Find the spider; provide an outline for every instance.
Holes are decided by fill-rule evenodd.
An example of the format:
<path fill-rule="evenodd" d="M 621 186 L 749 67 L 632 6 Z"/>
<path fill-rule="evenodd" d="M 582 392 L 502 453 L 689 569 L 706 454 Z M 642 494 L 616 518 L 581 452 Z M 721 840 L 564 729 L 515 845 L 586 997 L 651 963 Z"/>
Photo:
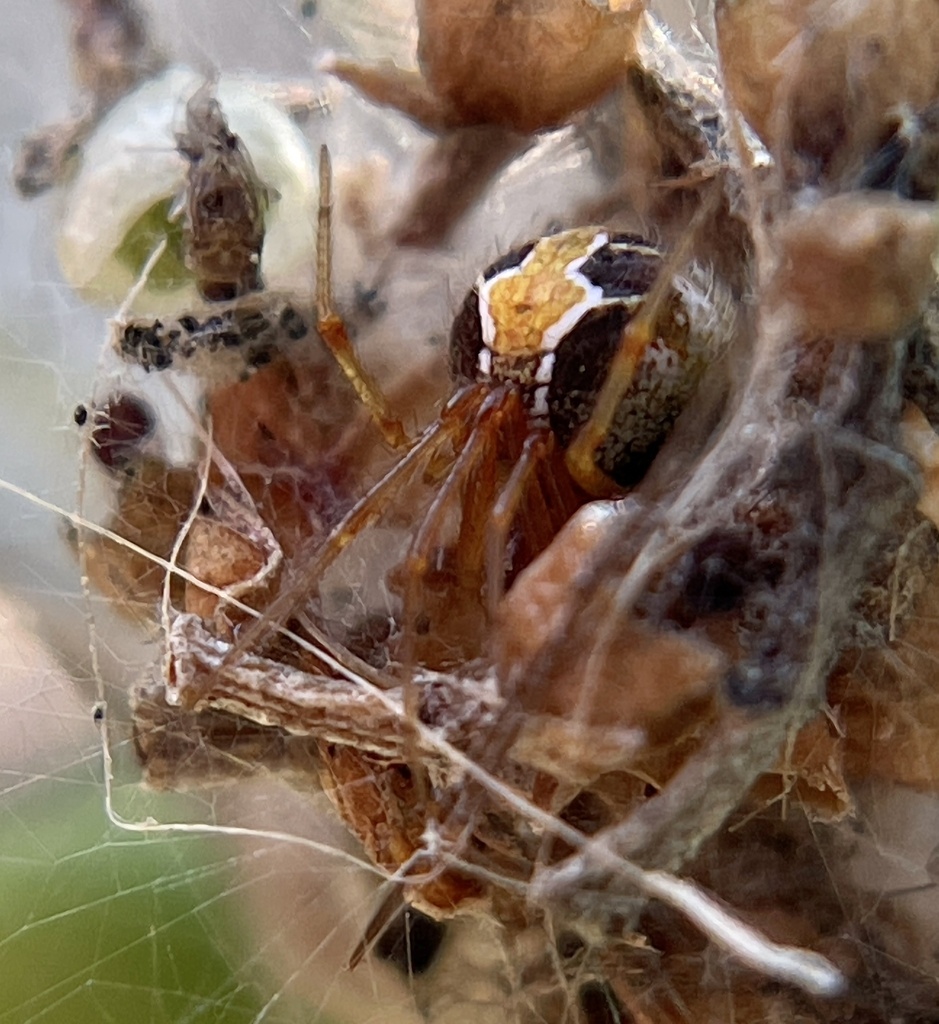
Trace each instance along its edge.
<path fill-rule="evenodd" d="M 506 583 L 547 545 L 575 509 L 590 495 L 621 493 L 643 477 L 706 367 L 718 357 L 731 334 L 732 306 L 728 293 L 707 269 L 686 258 L 684 249 L 669 257 L 652 241 L 598 227 L 578 228 L 538 239 L 503 256 L 481 273 L 454 319 L 450 340 L 451 399 L 439 417 L 411 446 L 388 402 L 357 359 L 343 319 L 335 312 L 331 280 L 331 166 L 326 148 L 321 149 L 316 330 L 391 446 L 405 452 L 398 463 L 352 508 L 284 594 L 266 609 L 267 624 L 245 633 L 244 650 L 259 641 L 261 630 L 290 616 L 297 596 L 312 592 L 336 555 L 408 493 L 408 482 L 419 476 L 430 483 L 429 500 L 397 576 L 404 591 L 398 626 L 403 664 L 448 667 L 479 654 L 480 616 L 492 618 Z M 260 186 L 207 85 L 191 99 L 180 147 L 191 164 L 186 203 L 188 263 L 210 303 L 208 315 L 120 323 L 114 343 L 123 358 L 157 371 L 221 350 L 237 351 L 248 372 L 270 364 L 278 350 L 307 338 L 311 324 L 292 303 L 258 290 L 257 257 L 262 238 Z M 427 597 L 436 591 L 447 605 L 455 594 L 465 594 L 467 615 L 433 615 Z M 445 636 L 447 623 L 458 623 L 457 636 Z"/>
<path fill-rule="evenodd" d="M 503 590 L 554 538 L 568 517 L 591 495 L 622 493 L 643 478 L 707 366 L 720 357 L 729 337 L 730 297 L 710 273 L 680 250 L 669 255 L 647 238 L 597 227 L 577 228 L 540 238 L 507 254 L 482 271 L 453 320 L 449 351 L 454 393 L 440 415 L 414 442 L 406 442 L 380 393 L 355 360 L 344 323 L 334 311 L 330 275 L 330 165 L 325 147 L 322 151 L 316 325 L 318 334 L 346 372 L 389 444 L 403 451 L 397 463 L 341 518 L 324 541 L 313 534 L 313 558 L 292 557 L 293 573 L 272 601 L 265 600 L 259 625 L 238 627 L 223 662 L 237 674 L 244 659 L 273 654 L 264 639 L 272 624 L 293 617 L 339 554 L 417 487 L 419 491 L 407 552 L 389 584 L 404 587 L 397 638 L 386 637 L 403 674 L 406 702 L 416 698 L 415 676 L 446 668 L 460 673 L 468 660 L 485 655 L 485 622 L 494 620 Z M 239 351 L 247 372 L 262 372 L 280 348 L 302 343 L 310 335 L 307 319 L 287 301 L 251 291 L 235 301 L 212 303 L 208 317 L 187 315 L 170 322 L 137 320 L 119 325 L 115 343 L 123 357 L 156 372 L 220 350 Z M 408 743 L 401 750 L 405 763 L 376 764 L 367 746 L 331 742 L 327 731 L 318 742 L 324 773 L 340 812 L 377 862 L 393 872 L 418 853 L 427 810 L 423 808 L 422 769 Z M 446 911 L 480 896 L 481 887 L 457 874 L 416 884 L 426 905 Z M 393 668 L 370 671 L 369 652 L 347 631 L 336 653 L 387 689 L 398 685 Z M 175 675 L 189 675 L 204 635 L 181 617 L 176 645 Z M 399 837 L 389 847 L 373 833 L 373 813 L 354 794 L 374 785 Z M 315 620 L 300 609 L 300 629 L 328 642 Z M 221 664 L 211 672 L 218 683 L 227 677 Z M 370 939 L 381 933 L 381 913 Z M 444 700 L 449 715 L 458 701 Z"/>
<path fill-rule="evenodd" d="M 259 643 L 265 631 L 290 617 L 346 547 L 404 502 L 411 513 L 423 504 L 405 556 L 390 585 L 403 589 L 395 658 L 403 666 L 447 669 L 480 655 L 485 620 L 493 621 L 504 586 L 545 548 L 574 511 L 590 497 L 624 493 L 643 478 L 707 367 L 720 357 L 732 333 L 733 309 L 729 294 L 706 268 L 686 259 L 685 250 L 669 255 L 648 239 L 599 227 L 582 227 L 537 239 L 502 256 L 480 274 L 453 320 L 448 357 L 454 392 L 438 417 L 354 506 L 298 573 L 293 586 L 269 606 L 261 623 L 247 630 L 238 644 L 244 651 Z M 327 291 L 320 290 L 320 323 L 330 303 Z"/>

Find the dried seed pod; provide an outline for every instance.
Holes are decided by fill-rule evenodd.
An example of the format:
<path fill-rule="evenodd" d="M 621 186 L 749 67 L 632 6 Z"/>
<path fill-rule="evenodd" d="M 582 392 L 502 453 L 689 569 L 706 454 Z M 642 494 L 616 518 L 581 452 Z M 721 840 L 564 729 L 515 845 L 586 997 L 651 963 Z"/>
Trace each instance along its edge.
<path fill-rule="evenodd" d="M 496 0 L 423 0 L 418 6 L 418 57 L 422 74 L 387 64 L 369 67 L 350 60 L 333 61 L 329 68 L 377 102 L 395 106 L 432 130 L 489 124 L 527 133 L 558 126 L 605 94 L 626 74 L 626 60 L 635 48 L 635 35 L 644 4 L 640 0 L 603 7 L 588 0 L 524 0 L 508 5 Z"/>
<path fill-rule="evenodd" d="M 586 0 L 520 0 L 508 5 L 499 0 L 423 0 L 418 5 L 418 71 L 390 61 L 368 65 L 346 58 L 329 60 L 325 67 L 376 103 L 393 106 L 425 128 L 442 136 L 417 174 L 413 198 L 389 233 L 397 244 L 430 245 L 440 240 L 482 191 L 486 183 L 528 144 L 521 135 L 558 127 L 614 89 L 626 74 L 628 58 L 633 54 L 644 0 L 604 4 Z"/>
<path fill-rule="evenodd" d="M 70 173 L 81 146 L 107 110 L 136 85 L 159 71 L 166 62 L 150 41 L 145 20 L 132 0 L 66 0 L 73 11 L 71 54 L 75 76 L 83 94 L 83 109 L 76 117 L 43 128 L 24 139 L 17 155 L 13 175 L 15 186 L 23 197 L 32 198 L 65 181 Z"/>
<path fill-rule="evenodd" d="M 163 559 L 170 556 L 179 531 L 190 510 L 197 485 L 195 473 L 189 469 L 175 468 L 158 459 L 142 458 L 123 474 L 116 498 L 116 509 L 106 525 L 120 536 Z M 165 575 L 163 568 L 151 559 L 108 537 L 87 536 L 81 538 L 87 574 L 94 586 L 113 599 L 117 608 L 135 618 L 148 619 L 152 616 L 163 587 Z M 182 589 L 174 585 L 174 596 L 181 598 Z"/>
<path fill-rule="evenodd" d="M 107 109 L 139 81 L 155 71 L 161 61 L 149 39 L 145 21 L 133 0 L 68 0 L 74 12 L 72 31 L 72 51 L 75 74 L 80 86 L 92 96 L 95 105 Z"/>
<path fill-rule="evenodd" d="M 81 146 L 94 126 L 87 115 L 81 115 L 68 121 L 47 126 L 31 134 L 20 143 L 13 171 L 13 182 L 20 196 L 29 199 L 42 194 L 67 178 L 80 152 Z"/>
<path fill-rule="evenodd" d="M 601 5 L 582 0 L 523 0 L 508 5 L 497 0 L 422 0 L 418 7 L 420 31 L 418 55 L 430 91 L 455 111 L 463 124 L 482 123 L 498 124 L 526 133 L 561 124 L 574 113 L 597 100 L 624 76 L 643 3 L 616 4 L 617 9 L 601 9 Z"/>
<path fill-rule="evenodd" d="M 939 11 L 931 0 L 896 0 L 892 2 L 820 3 L 816 0 L 720 0 L 716 8 L 716 25 L 724 77 L 732 102 L 764 140 L 791 181 L 808 182 L 820 179 L 837 182 L 857 172 L 893 130 L 898 110 L 922 111 L 939 99 L 939 76 L 935 56 L 939 49 Z"/>
<path fill-rule="evenodd" d="M 140 446 L 153 432 L 155 426 L 153 412 L 143 400 L 131 394 L 118 394 L 110 397 L 94 409 L 90 439 L 92 453 L 98 462 L 108 470 L 123 470 L 140 455 Z M 76 423 L 80 426 L 84 425 L 85 418 L 76 416 Z"/>

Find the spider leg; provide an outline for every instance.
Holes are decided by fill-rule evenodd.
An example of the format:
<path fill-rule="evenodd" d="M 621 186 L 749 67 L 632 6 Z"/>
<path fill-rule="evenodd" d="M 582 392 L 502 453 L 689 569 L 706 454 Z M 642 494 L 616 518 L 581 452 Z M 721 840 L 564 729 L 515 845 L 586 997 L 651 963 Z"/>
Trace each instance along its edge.
<path fill-rule="evenodd" d="M 367 924 L 361 937 L 350 954 L 346 966 L 347 970 L 352 971 L 359 965 L 406 906 L 406 901 L 403 887 L 396 883 L 391 883 L 391 887 L 380 903 Z"/>
<path fill-rule="evenodd" d="M 402 637 L 398 659 L 401 666 L 401 680 L 406 722 L 417 722 L 419 695 L 413 678 L 417 660 L 416 639 L 420 632 L 419 621 L 422 597 L 428 574 L 433 565 L 449 513 L 472 478 L 477 467 L 490 456 L 498 454 L 501 429 L 507 412 L 515 407 L 511 388 L 500 388 L 488 393 L 476 412 L 470 434 L 446 478 L 442 483 L 411 543 L 405 562 L 405 584 L 402 603 Z M 420 763 L 415 735 L 406 735 L 405 741 L 412 749 L 408 756 L 408 763 L 420 792 L 427 793 L 426 779 Z"/>
<path fill-rule="evenodd" d="M 308 560 L 298 560 L 303 565 L 298 574 L 270 604 L 263 615 L 244 631 L 233 648 L 232 657 L 254 649 L 293 615 L 299 605 L 316 585 L 322 575 L 348 545 L 365 529 L 383 516 L 388 506 L 388 501 L 403 485 L 411 474 L 437 456 L 448 443 L 460 444 L 485 397 L 485 391 L 477 386 L 471 386 L 460 391 L 414 445 L 348 512 Z"/>
<path fill-rule="evenodd" d="M 523 568 L 536 558 L 550 545 L 569 518 L 583 502 L 583 495 L 575 494 L 570 475 L 559 455 L 556 437 L 552 434 L 551 443 L 544 451 L 534 470 L 534 478 L 526 490 L 518 515 L 520 537 L 524 544 L 515 571 Z"/>
<path fill-rule="evenodd" d="M 318 230 L 317 235 L 317 328 L 320 336 L 390 445 L 395 448 L 407 447 L 409 439 L 401 423 L 391 415 L 384 394 L 360 362 L 351 343 L 345 323 L 335 310 L 333 303 L 331 273 L 332 239 L 331 235 L 332 193 L 331 163 L 328 150 L 324 144 L 320 149 Z"/>
<path fill-rule="evenodd" d="M 506 403 L 502 420 L 498 450 L 494 453 L 497 457 L 482 459 L 474 468 L 463 493 L 459 538 L 455 550 L 457 571 L 466 579 L 476 578 L 482 586 L 491 515 L 500 491 L 500 456 L 504 455 L 514 465 L 519 455 L 528 427 L 528 419 L 519 393 L 512 389 L 506 396 Z M 521 435 L 516 442 L 515 434 Z"/>
<path fill-rule="evenodd" d="M 410 545 L 405 564 L 405 583 L 402 612 L 403 636 L 400 660 L 404 667 L 405 679 L 411 676 L 415 661 L 415 636 L 418 626 L 421 595 L 447 520 L 447 515 L 478 468 L 499 443 L 499 434 L 507 409 L 512 407 L 511 389 L 498 389 L 489 393 L 476 412 L 471 432 L 445 480 L 441 484 Z"/>
<path fill-rule="evenodd" d="M 590 415 L 566 450 L 565 463 L 573 479 L 589 494 L 596 497 L 613 497 L 618 491 L 614 484 L 596 465 L 596 455 L 607 439 L 622 398 L 633 382 L 637 368 L 651 343 L 656 340 L 658 323 L 672 294 L 674 278 L 690 260 L 693 247 L 704 225 L 709 223 L 721 196 L 720 190 L 715 188 L 701 205 L 678 244 L 670 252 L 638 311 L 626 326 Z"/>
<path fill-rule="evenodd" d="M 549 456 L 553 448 L 554 436 L 548 431 L 543 429 L 530 433 L 524 442 L 521 453 L 515 464 L 492 509 L 487 537 L 486 568 L 486 595 L 487 617 L 490 623 L 495 622 L 498 605 L 502 597 L 505 577 L 505 559 L 509 532 L 523 502 L 530 494 L 532 482 L 537 480 L 537 469 Z M 531 517 L 535 522 L 539 518 L 537 514 Z"/>

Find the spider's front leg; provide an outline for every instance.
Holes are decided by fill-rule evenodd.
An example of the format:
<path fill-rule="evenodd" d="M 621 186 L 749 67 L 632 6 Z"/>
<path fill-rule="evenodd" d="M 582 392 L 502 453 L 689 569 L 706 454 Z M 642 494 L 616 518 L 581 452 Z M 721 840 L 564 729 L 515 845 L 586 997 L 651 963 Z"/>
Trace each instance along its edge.
<path fill-rule="evenodd" d="M 359 360 L 351 343 L 345 323 L 334 307 L 332 291 L 331 261 L 332 255 L 331 221 L 332 217 L 332 172 L 328 149 L 324 144 L 320 151 L 319 182 L 320 186 L 317 243 L 317 329 L 324 344 L 332 354 L 375 421 L 388 444 L 397 449 L 406 448 L 410 442 L 401 422 L 391 415 L 385 396 Z"/>

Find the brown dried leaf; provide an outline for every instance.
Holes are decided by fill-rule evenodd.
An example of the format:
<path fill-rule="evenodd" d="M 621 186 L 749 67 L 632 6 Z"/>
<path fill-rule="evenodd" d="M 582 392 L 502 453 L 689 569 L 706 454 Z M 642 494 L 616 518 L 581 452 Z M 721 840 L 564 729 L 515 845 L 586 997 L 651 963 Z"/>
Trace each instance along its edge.
<path fill-rule="evenodd" d="M 383 763 L 350 747 L 327 744 L 323 750 L 323 785 L 346 824 L 360 840 L 374 863 L 393 873 L 408 862 L 424 846 L 422 839 L 427 820 L 427 810 L 419 795 L 410 771 L 403 765 Z M 418 903 L 433 913 L 450 912 L 481 895 L 482 889 L 479 883 L 451 871 L 433 874 L 428 881 L 417 886 L 415 894 Z"/>
<path fill-rule="evenodd" d="M 141 547 L 162 559 L 168 559 L 179 531 L 192 506 L 196 487 L 196 474 L 192 470 L 171 468 L 158 459 L 148 458 L 135 463 L 122 480 L 114 516 L 105 525 L 126 540 Z M 87 573 L 93 585 L 112 598 L 119 609 L 136 617 L 151 614 L 162 591 L 165 570 L 150 559 L 109 538 L 96 536 L 82 537 Z"/>
<path fill-rule="evenodd" d="M 568 780 L 587 782 L 602 774 L 659 755 L 681 739 L 695 734 L 714 717 L 716 687 L 728 665 L 721 649 L 693 632 L 659 631 L 636 619 L 621 622 L 615 640 L 601 659 L 571 644 L 565 651 L 566 666 L 548 679 L 522 686 L 517 695 L 525 720 L 513 751 L 517 759 Z M 553 544 L 521 574 L 501 604 L 499 630 L 499 658 L 514 671 L 531 660 L 562 624 L 572 583 L 604 535 L 610 512 L 603 502 L 589 504 L 565 526 Z M 675 768 L 675 754 L 665 754 Z"/>

